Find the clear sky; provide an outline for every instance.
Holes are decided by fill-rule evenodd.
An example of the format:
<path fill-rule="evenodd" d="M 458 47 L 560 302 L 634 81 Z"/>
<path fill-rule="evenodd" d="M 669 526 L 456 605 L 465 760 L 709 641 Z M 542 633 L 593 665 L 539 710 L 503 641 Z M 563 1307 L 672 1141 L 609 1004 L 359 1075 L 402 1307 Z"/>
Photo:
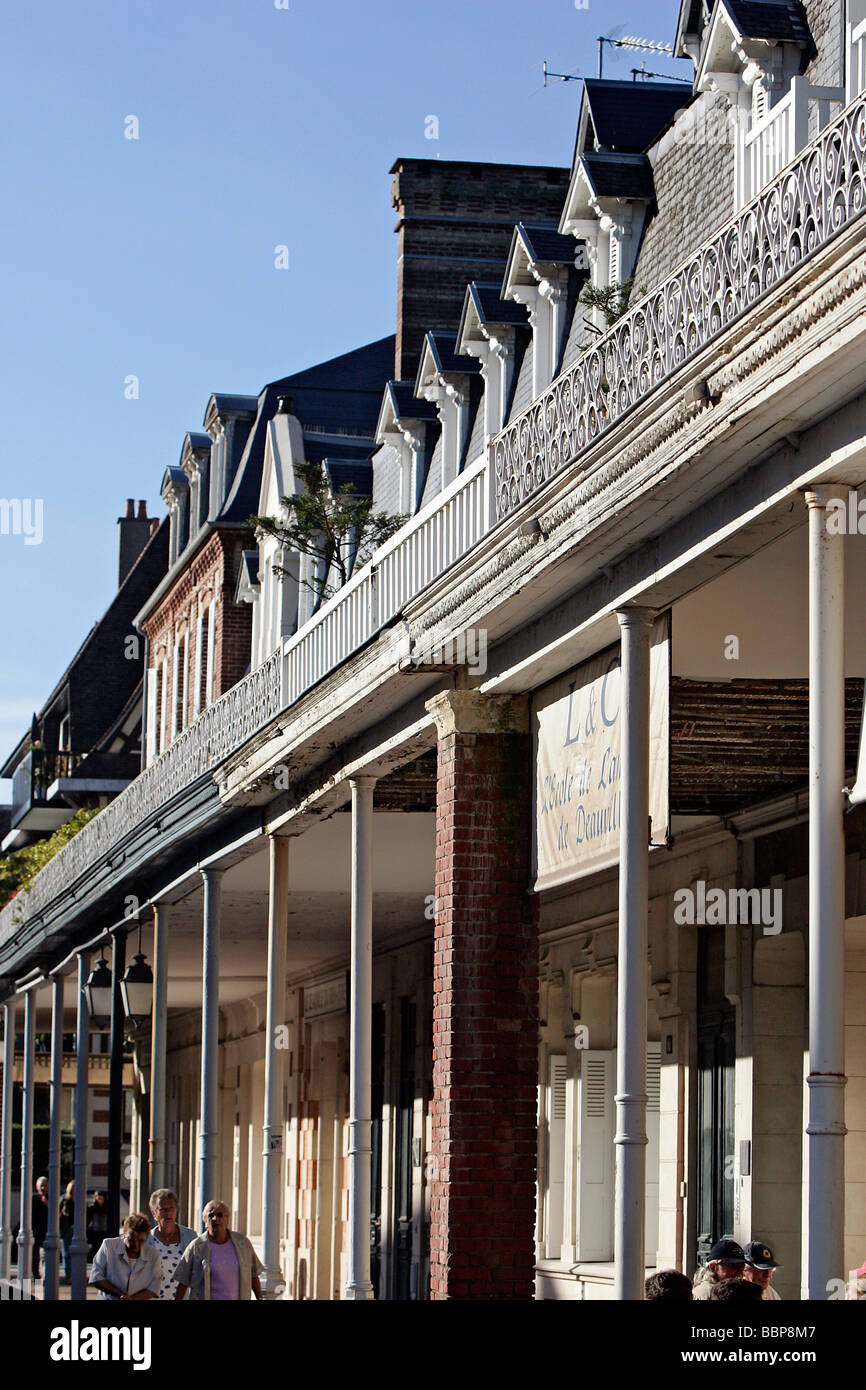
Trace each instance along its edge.
<path fill-rule="evenodd" d="M 591 0 L 579 9 L 573 0 L 138 0 L 15 0 L 4 8 L 0 82 L 2 197 L 0 275 L 2 313 L 0 498 L 42 499 L 42 539 L 0 534 L 0 754 L 9 753 L 115 591 L 118 517 L 128 496 L 147 499 L 150 515 L 164 515 L 159 490 L 163 468 L 177 463 L 184 433 L 200 427 L 207 399 L 215 391 L 256 394 L 264 383 L 394 331 L 396 255 L 388 169 L 398 156 L 570 164 L 580 92 L 579 82 L 542 84 L 542 61 L 554 72 L 596 75 L 598 35 L 615 33 L 671 42 L 676 28 L 676 0 Z M 629 78 L 641 55 L 607 49 L 604 75 Z M 646 54 L 648 70 L 690 76 L 690 65 Z M 274 268 L 277 246 L 288 247 L 289 269 Z M 0 783 L 0 800 L 10 800 L 10 783 Z"/>

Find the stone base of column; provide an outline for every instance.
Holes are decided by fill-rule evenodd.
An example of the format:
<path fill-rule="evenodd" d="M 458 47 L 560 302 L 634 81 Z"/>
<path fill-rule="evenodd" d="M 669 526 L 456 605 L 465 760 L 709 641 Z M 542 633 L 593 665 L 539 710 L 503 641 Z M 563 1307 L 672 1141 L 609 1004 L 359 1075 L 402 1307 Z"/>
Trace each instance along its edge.
<path fill-rule="evenodd" d="M 474 692 L 446 692 L 429 703 L 439 732 L 436 837 L 436 919 L 434 940 L 431 1195 L 431 1299 L 504 1300 L 530 1299 L 534 1296 L 538 1051 L 538 942 L 536 902 L 529 893 L 531 832 L 531 773 L 527 699 L 481 696 Z"/>

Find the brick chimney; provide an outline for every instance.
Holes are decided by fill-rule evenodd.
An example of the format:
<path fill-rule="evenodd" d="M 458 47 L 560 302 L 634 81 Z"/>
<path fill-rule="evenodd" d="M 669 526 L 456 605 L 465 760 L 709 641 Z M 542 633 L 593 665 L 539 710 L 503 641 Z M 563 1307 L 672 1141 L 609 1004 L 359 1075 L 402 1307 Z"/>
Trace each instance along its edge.
<path fill-rule="evenodd" d="M 127 499 L 125 516 L 118 518 L 119 533 L 118 588 L 122 585 L 126 577 L 143 550 L 151 534 L 151 522 L 147 515 L 147 502 L 140 499 L 136 515 L 134 499 Z"/>
<path fill-rule="evenodd" d="M 424 332 L 431 330 L 456 332 L 468 282 L 473 279 L 498 280 L 502 278 L 515 223 L 521 220 L 558 224 L 567 192 L 570 170 L 558 167 L 509 165 L 424 159 L 399 159 L 392 167 L 392 205 L 398 212 L 398 293 L 395 372 L 397 380 L 415 379 Z"/>

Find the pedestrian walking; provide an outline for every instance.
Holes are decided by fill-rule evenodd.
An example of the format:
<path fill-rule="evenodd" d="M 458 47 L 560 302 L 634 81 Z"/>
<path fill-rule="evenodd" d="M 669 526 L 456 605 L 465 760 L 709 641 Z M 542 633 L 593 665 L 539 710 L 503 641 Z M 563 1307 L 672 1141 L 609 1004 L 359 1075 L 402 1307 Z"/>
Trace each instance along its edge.
<path fill-rule="evenodd" d="M 181 1259 L 188 1246 L 196 1240 L 196 1232 L 190 1228 L 177 1224 L 178 1196 L 172 1189 L 160 1188 L 152 1193 L 149 1200 L 150 1213 L 155 1223 L 148 1236 L 147 1244 L 157 1251 L 161 1261 L 162 1279 L 156 1298 L 163 1301 L 175 1299 L 178 1285 L 177 1272 Z"/>
<path fill-rule="evenodd" d="M 765 1242 L 753 1240 L 744 1247 L 745 1263 L 743 1278 L 747 1281 L 757 1285 L 762 1289 L 762 1300 L 767 1301 L 781 1301 L 781 1297 L 771 1284 L 774 1271 L 780 1266 L 775 1261 L 773 1251 Z"/>
<path fill-rule="evenodd" d="M 40 1254 L 46 1240 L 48 1223 L 48 1178 L 41 1175 L 36 1181 L 31 1210 L 31 1226 L 33 1238 L 32 1255 L 32 1278 L 36 1281 L 40 1276 Z"/>
<path fill-rule="evenodd" d="M 742 1247 L 734 1239 L 724 1238 L 713 1246 L 710 1251 L 707 1264 L 699 1269 L 695 1275 L 693 1291 L 693 1300 L 708 1300 L 713 1285 L 721 1280 L 741 1279 L 745 1262 L 745 1255 Z"/>
<path fill-rule="evenodd" d="M 249 1301 L 252 1292 L 257 1300 L 263 1298 L 259 1277 L 264 1268 L 248 1238 L 229 1229 L 229 1210 L 223 1202 L 209 1201 L 202 1212 L 206 1230 L 188 1246 L 177 1268 L 177 1299 L 182 1300 L 189 1289 L 190 1300 L 231 1301 Z"/>
<path fill-rule="evenodd" d="M 99 1247 L 108 1234 L 108 1217 L 107 1198 L 105 1192 L 101 1190 L 94 1191 L 92 1204 L 88 1207 L 86 1232 L 88 1243 L 88 1260 L 92 1262 Z"/>
<path fill-rule="evenodd" d="M 71 1279 L 71 1244 L 74 1232 L 74 1181 L 70 1181 L 67 1185 L 64 1195 L 60 1200 L 59 1215 L 59 1223 L 60 1237 L 63 1251 L 64 1273 L 64 1282 L 69 1283 Z"/>
<path fill-rule="evenodd" d="M 132 1213 L 123 1221 L 123 1235 L 104 1239 L 94 1259 L 89 1282 L 99 1289 L 103 1299 L 117 1301 L 148 1301 L 156 1297 L 162 1279 L 162 1265 L 158 1253 L 146 1244 L 150 1226 L 147 1216 L 141 1213 Z"/>

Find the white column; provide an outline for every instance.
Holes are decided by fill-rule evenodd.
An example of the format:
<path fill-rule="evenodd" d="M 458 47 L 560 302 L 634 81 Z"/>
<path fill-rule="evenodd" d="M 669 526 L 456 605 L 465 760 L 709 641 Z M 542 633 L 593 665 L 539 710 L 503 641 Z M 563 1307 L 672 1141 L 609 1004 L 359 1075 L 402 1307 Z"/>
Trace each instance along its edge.
<path fill-rule="evenodd" d="M 63 1044 L 63 999 L 64 981 L 62 976 L 54 976 L 52 980 L 52 1016 L 49 1153 L 48 1174 L 48 1209 L 47 1228 L 44 1246 L 44 1301 L 56 1301 L 59 1297 L 59 1257 L 60 1251 L 59 1220 L 61 1145 Z"/>
<path fill-rule="evenodd" d="M 32 1261 L 33 1129 L 35 1046 L 35 988 L 30 988 L 25 997 L 24 1058 L 22 1102 L 21 1151 L 21 1173 L 18 1248 L 17 1282 L 21 1288 L 30 1287 Z"/>
<path fill-rule="evenodd" d="M 0 1279 L 9 1279 L 12 1232 L 11 1209 L 11 1186 L 13 1131 L 14 1065 L 14 1047 L 17 1006 L 14 998 L 4 1005 L 4 1044 L 3 1067 L 2 1122 L 2 1136 L 0 1140 Z"/>
<path fill-rule="evenodd" d="M 284 1067 L 286 1052 L 286 941 L 288 906 L 289 838 L 271 835 L 269 843 L 269 906 L 267 1002 L 265 1068 L 265 1107 L 263 1137 L 262 1231 L 264 1272 L 262 1276 L 263 1296 L 272 1299 L 279 1297 L 277 1290 L 285 1284 L 281 1267 L 280 1248 L 284 1115 Z"/>
<path fill-rule="evenodd" d="M 200 1183 L 201 1208 L 210 1200 L 217 1199 L 219 1107 L 218 1103 L 220 906 L 222 868 L 202 869 L 204 885 L 202 1026 L 201 1060 Z M 204 1226 L 199 1215 L 199 1227 Z"/>
<path fill-rule="evenodd" d="M 167 1176 L 166 1093 L 168 923 L 169 911 L 168 904 L 158 902 L 154 907 L 153 946 L 153 1003 L 151 1023 L 150 1130 L 149 1137 L 148 1180 L 151 1191 L 166 1185 Z"/>
<path fill-rule="evenodd" d="M 619 884 L 617 1072 L 616 1117 L 615 1259 L 614 1296 L 620 1300 L 643 1300 L 645 1272 L 644 1233 L 645 1224 L 647 976 L 648 961 L 649 726 L 649 664 L 650 634 L 654 614 L 647 609 L 624 609 L 617 614 L 622 634 L 621 766 L 621 807 Z"/>
<path fill-rule="evenodd" d="M 351 915 L 349 1165 L 349 1265 L 345 1296 L 346 1300 L 367 1301 L 374 1299 L 370 1274 L 371 1156 L 372 982 L 372 871 L 374 778 L 362 777 L 351 780 L 352 800 L 352 892 Z"/>
<path fill-rule="evenodd" d="M 806 494 L 809 522 L 809 982 L 808 1171 L 804 1221 L 806 1257 L 804 1271 L 807 1282 L 804 1299 L 827 1299 L 830 1281 L 844 1277 L 844 1137 L 846 1133 L 844 1106 L 844 960 L 845 882 L 843 813 L 844 753 L 844 536 L 827 534 L 825 507 L 830 498 L 848 499 L 848 488 L 823 484 Z"/>
<path fill-rule="evenodd" d="M 86 1210 L 89 1090 L 89 1014 L 85 985 L 88 969 L 88 953 L 83 951 L 78 953 L 77 991 L 77 1029 L 76 1046 L 77 1050 L 75 1104 L 75 1144 L 74 1155 L 75 1211 L 74 1230 L 70 1247 L 71 1278 L 70 1299 L 78 1302 L 86 1298 L 88 1240 L 86 1236 Z"/>

